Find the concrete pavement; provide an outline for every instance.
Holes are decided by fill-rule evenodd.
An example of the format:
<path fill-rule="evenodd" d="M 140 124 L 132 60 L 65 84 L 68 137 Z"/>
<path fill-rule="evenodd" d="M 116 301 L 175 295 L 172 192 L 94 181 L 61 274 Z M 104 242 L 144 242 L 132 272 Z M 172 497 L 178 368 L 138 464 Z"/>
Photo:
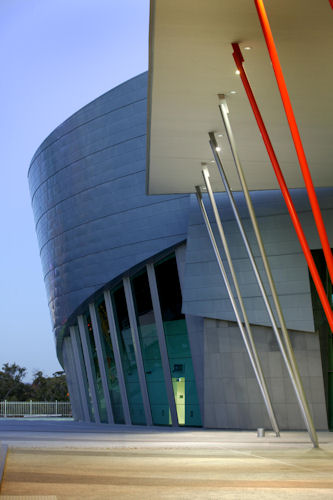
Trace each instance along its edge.
<path fill-rule="evenodd" d="M 312 498 L 333 499 L 333 433 L 319 433 L 320 449 L 313 449 L 306 432 L 285 432 L 279 439 L 269 432 L 265 438 L 258 438 L 255 432 L 230 432 L 196 429 L 177 429 L 113 426 L 100 426 L 70 422 L 39 422 L 7 420 L 0 422 L 0 440 L 9 446 L 6 466 L 0 497 L 6 499 L 24 498 L 73 499 L 85 498 L 94 499 L 175 499 L 278 499 L 283 498 L 308 499 Z"/>

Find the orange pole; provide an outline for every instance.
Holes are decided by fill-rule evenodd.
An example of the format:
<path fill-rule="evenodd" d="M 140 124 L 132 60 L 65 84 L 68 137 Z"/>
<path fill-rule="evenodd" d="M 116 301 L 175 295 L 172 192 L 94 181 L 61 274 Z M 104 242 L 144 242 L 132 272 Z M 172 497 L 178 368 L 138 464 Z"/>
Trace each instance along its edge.
<path fill-rule="evenodd" d="M 311 252 L 304 233 L 290 194 L 266 128 L 246 74 L 242 64 L 244 60 L 240 49 L 238 43 L 231 43 L 234 50 L 233 56 L 243 84 L 264 142 L 268 154 L 270 159 L 288 210 L 293 224 L 298 237 L 312 277 L 327 319 L 333 334 L 333 313 Z"/>
<path fill-rule="evenodd" d="M 304 150 L 301 140 L 291 103 L 281 67 L 273 37 L 264 5 L 263 0 L 254 0 L 271 60 L 285 111 L 302 173 L 315 221 L 322 246 L 327 266 L 332 283 L 333 281 L 333 257 L 321 213 Z"/>

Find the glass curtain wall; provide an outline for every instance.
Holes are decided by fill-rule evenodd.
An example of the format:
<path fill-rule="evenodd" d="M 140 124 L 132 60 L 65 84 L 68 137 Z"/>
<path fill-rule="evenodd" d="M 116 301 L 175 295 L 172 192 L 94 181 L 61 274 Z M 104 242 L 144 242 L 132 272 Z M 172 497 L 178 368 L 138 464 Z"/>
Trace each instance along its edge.
<path fill-rule="evenodd" d="M 135 355 L 130 326 L 124 289 L 121 285 L 111 294 L 115 319 L 120 354 L 124 375 L 128 401 L 132 424 L 146 424 L 145 416 L 139 381 Z"/>
<path fill-rule="evenodd" d="M 114 356 L 114 353 L 110 333 L 104 299 L 99 299 L 96 304 L 97 314 L 97 319 L 99 323 L 101 334 L 101 341 L 104 360 L 112 408 L 115 423 L 120 424 L 124 424 L 124 417 L 121 396 L 120 391 Z"/>
<path fill-rule="evenodd" d="M 156 279 L 168 356 L 169 365 L 179 424 L 189 426 L 202 426 L 185 316 L 181 312 L 182 298 L 175 255 L 173 254 L 155 264 Z M 156 326 L 147 271 L 143 268 L 131 278 L 131 286 L 136 316 L 141 351 L 153 423 L 157 425 L 172 425 L 166 389 Z M 112 305 L 129 408 L 132 425 L 146 425 L 144 409 L 128 312 L 124 288 L 122 284 L 111 290 Z M 124 424 L 124 414 L 112 343 L 104 298 L 100 296 L 95 302 L 97 319 L 101 336 L 102 351 L 115 424 Z M 92 368 L 101 422 L 107 422 L 107 414 L 101 376 L 90 314 L 87 310 L 83 316 L 87 329 L 87 342 Z M 89 412 L 94 421 L 94 414 L 91 395 L 80 339 L 79 347 L 84 379 L 87 388 Z"/>
<path fill-rule="evenodd" d="M 182 300 L 176 260 L 175 256 L 172 255 L 155 264 L 155 269 L 157 285 L 161 309 L 171 374 L 179 424 L 191 426 L 202 426 L 201 418 L 194 374 L 186 324 L 185 317 L 181 312 Z"/>
<path fill-rule="evenodd" d="M 149 285 L 147 273 L 145 268 L 131 279 L 132 289 L 141 350 L 145 373 L 147 388 L 149 397 L 153 423 L 156 425 L 169 425 L 169 408 L 165 384 L 158 339 Z"/>
<path fill-rule="evenodd" d="M 101 423 L 108 423 L 107 415 L 105 399 L 102 384 L 101 376 L 98 361 L 97 353 L 96 348 L 90 315 L 88 314 L 85 316 L 83 316 L 87 323 L 88 331 L 87 340 L 90 358 L 92 361 L 92 365 L 93 377 L 95 382 L 95 386 L 99 412 Z"/>
<path fill-rule="evenodd" d="M 315 328 L 319 333 L 320 346 L 323 372 L 323 376 L 325 391 L 326 403 L 329 429 L 333 431 L 333 336 L 331 332 L 318 295 L 310 274 L 309 273 L 310 278 L 312 302 Z M 319 273 L 323 283 L 332 308 L 333 306 L 332 285 L 322 250 L 313 250 L 312 253 Z"/>

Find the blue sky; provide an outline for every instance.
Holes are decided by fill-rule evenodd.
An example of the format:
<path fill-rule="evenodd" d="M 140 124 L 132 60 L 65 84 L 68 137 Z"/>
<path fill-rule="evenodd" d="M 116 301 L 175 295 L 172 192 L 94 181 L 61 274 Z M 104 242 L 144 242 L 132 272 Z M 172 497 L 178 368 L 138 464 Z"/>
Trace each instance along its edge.
<path fill-rule="evenodd" d="M 118 84 L 146 70 L 148 66 L 148 42 L 149 0 L 0 0 L 0 64 L 1 72 L 0 87 L 1 103 L 0 122 L 1 180 L 2 194 L 0 198 L 1 243 L 0 352 L 0 366 L 6 362 L 15 362 L 28 369 L 28 381 L 34 370 L 40 369 L 49 375 L 61 368 L 56 357 L 52 330 L 43 281 L 28 187 L 27 174 L 30 161 L 36 149 L 49 133 L 73 113 L 89 102 Z"/>

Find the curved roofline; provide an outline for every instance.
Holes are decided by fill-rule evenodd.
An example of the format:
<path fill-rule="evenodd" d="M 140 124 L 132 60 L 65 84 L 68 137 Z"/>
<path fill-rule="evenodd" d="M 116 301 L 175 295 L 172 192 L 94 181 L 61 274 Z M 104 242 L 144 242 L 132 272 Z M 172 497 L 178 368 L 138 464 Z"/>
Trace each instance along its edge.
<path fill-rule="evenodd" d="M 145 71 L 117 85 L 109 90 L 98 96 L 88 103 L 73 113 L 48 134 L 38 147 L 33 155 L 28 169 L 27 176 L 29 178 L 30 171 L 32 167 L 34 162 L 39 155 L 45 148 L 45 144 L 56 132 L 56 131 L 62 127 L 74 117 L 74 116 L 83 111 L 88 107 L 107 94 L 114 91 L 119 88 L 144 75 L 149 71 Z"/>

